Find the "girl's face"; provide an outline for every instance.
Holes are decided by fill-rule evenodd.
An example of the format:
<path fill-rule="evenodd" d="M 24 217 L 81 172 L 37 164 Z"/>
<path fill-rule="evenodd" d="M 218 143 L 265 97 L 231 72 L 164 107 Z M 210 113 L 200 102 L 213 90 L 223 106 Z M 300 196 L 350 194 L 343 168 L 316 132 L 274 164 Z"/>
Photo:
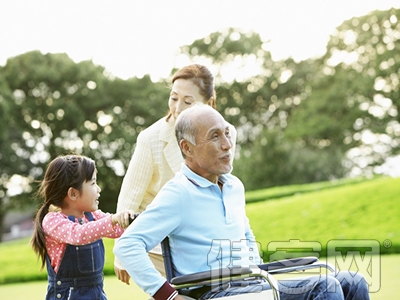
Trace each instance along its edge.
<path fill-rule="evenodd" d="M 180 79 L 176 79 L 172 87 L 168 104 L 172 117 L 176 120 L 179 114 L 188 107 L 195 102 L 198 101 L 205 103 L 207 100 L 200 93 L 199 87 L 190 80 Z"/>
<path fill-rule="evenodd" d="M 98 206 L 99 202 L 98 199 L 100 196 L 101 189 L 100 188 L 97 184 L 96 179 L 97 181 L 97 172 L 95 171 L 92 176 L 92 179 L 83 183 L 82 186 L 81 192 L 80 192 L 76 202 L 76 208 L 83 212 L 92 212 L 98 210 Z"/>

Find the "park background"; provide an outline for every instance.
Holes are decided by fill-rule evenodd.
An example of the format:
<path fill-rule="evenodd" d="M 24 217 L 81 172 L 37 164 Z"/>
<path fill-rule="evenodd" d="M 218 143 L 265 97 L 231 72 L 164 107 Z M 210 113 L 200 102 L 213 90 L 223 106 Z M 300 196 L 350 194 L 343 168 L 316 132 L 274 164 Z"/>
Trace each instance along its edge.
<path fill-rule="evenodd" d="M 1 10 L 7 13 L 0 30 L 3 41 L 0 53 L 5 59 L 0 71 L 0 218 L 2 238 L 14 239 L 31 233 L 31 222 L 37 203 L 31 199 L 48 161 L 56 155 L 76 151 L 94 158 L 99 170 L 98 180 L 102 188 L 100 207 L 106 211 L 114 211 L 122 178 L 133 151 L 138 133 L 166 113 L 170 75 L 180 66 L 194 62 L 206 65 L 215 73 L 218 109 L 239 131 L 233 173 L 242 179 L 248 191 L 247 198 L 252 206 L 272 200 L 264 193 L 254 197 L 259 191 L 287 186 L 299 193 L 311 183 L 336 183 L 355 178 L 370 182 L 389 175 L 397 176 L 400 128 L 399 120 L 400 10 L 392 1 L 379 1 L 382 11 L 374 1 L 351 1 L 330 3 L 319 1 L 283 1 L 280 8 L 257 1 L 249 1 L 244 8 L 239 1 L 201 2 L 202 7 L 189 1 L 175 1 L 170 6 L 163 2 L 149 1 L 150 5 L 117 1 L 114 7 L 104 1 L 70 2 L 57 5 L 50 1 L 0 3 Z M 399 208 L 395 203 L 396 193 L 386 194 L 387 187 L 368 192 L 362 191 L 352 198 L 328 196 L 333 202 L 329 204 L 317 198 L 312 210 L 302 214 L 299 223 L 320 206 L 330 210 L 320 212 L 326 221 L 316 220 L 311 224 L 313 234 L 304 236 L 291 230 L 299 225 L 292 220 L 297 211 L 275 207 L 261 210 L 275 212 L 267 218 L 253 217 L 251 226 L 258 227 L 257 235 L 277 230 L 266 227 L 267 221 L 285 212 L 273 225 L 283 227 L 285 235 L 261 237 L 265 247 L 272 240 L 302 239 L 323 242 L 336 238 L 369 239 L 392 242 L 390 247 L 381 247 L 381 254 L 399 253 L 398 226 L 389 220 Z M 332 16 L 339 17 L 343 11 L 354 14 L 337 22 L 323 39 L 320 35 Z M 295 52 L 322 40 L 323 47 L 315 47 L 311 55 L 294 57 Z M 356 197 L 361 203 L 344 219 L 336 217 L 335 209 L 343 213 Z M 341 233 L 322 235 L 330 215 Z M 112 60 L 102 62 L 100 49 L 106 49 Z M 355 16 L 353 3 L 367 10 Z M 371 221 L 367 224 L 358 224 L 359 214 Z M 125 27 L 132 33 L 116 34 L 115 23 L 120 31 Z M 125 73 L 117 71 L 117 62 L 125 65 Z M 286 47 L 276 47 L 278 41 L 287 41 Z M 143 21 L 129 26 L 131 20 L 136 23 L 140 14 Z M 17 276 L 24 264 L 16 264 Z M 286 192 L 275 198 L 283 202 Z M 170 54 L 168 48 L 180 41 Z M 164 70 L 156 73 L 154 64 Z M 186 38 L 190 31 L 196 38 Z M 87 47 L 94 49 L 88 57 Z M 147 53 L 135 53 L 136 48 Z M 340 198 L 345 204 L 337 205 Z M 245 25 L 231 20 L 241 20 Z M 378 199 L 371 196 L 378 192 Z"/>

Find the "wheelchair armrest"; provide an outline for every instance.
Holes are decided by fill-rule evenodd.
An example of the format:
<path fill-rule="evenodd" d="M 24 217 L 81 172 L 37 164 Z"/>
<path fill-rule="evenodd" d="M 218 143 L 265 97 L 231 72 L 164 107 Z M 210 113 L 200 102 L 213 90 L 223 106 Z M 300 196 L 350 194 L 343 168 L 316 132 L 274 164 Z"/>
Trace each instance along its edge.
<path fill-rule="evenodd" d="M 192 283 L 195 283 L 217 279 L 224 277 L 243 275 L 251 274 L 252 272 L 251 268 L 247 267 L 241 268 L 224 268 L 210 271 L 206 271 L 194 273 L 186 275 L 183 275 L 172 278 L 170 283 L 177 285 Z"/>
<path fill-rule="evenodd" d="M 170 283 L 176 285 L 191 284 L 218 279 L 222 277 L 226 277 L 252 274 L 253 272 L 251 268 L 247 267 L 243 267 L 241 268 L 224 268 L 215 270 L 199 272 L 185 275 L 178 276 L 171 279 Z M 287 268 L 289 272 L 295 270 L 302 269 L 304 266 L 311 265 L 319 260 L 317 257 L 302 257 L 296 258 L 286 259 L 264 264 L 258 265 L 259 268 L 270 273 L 284 272 Z"/>
<path fill-rule="evenodd" d="M 298 257 L 300 258 L 295 258 L 279 260 L 274 262 L 258 265 L 259 268 L 263 270 L 268 272 L 273 273 L 278 270 L 282 270 L 282 271 L 287 268 L 294 269 L 301 269 L 302 266 L 310 265 L 318 261 L 318 257 Z"/>

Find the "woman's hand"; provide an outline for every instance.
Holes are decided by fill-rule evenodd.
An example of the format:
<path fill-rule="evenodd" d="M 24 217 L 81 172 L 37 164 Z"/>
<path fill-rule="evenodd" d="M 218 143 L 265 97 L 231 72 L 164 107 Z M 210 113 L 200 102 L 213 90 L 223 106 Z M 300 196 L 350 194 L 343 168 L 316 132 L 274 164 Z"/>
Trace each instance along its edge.
<path fill-rule="evenodd" d="M 115 266 L 114 267 L 114 271 L 118 279 L 123 282 L 127 284 L 128 285 L 130 285 L 130 276 L 126 270 L 120 269 Z"/>

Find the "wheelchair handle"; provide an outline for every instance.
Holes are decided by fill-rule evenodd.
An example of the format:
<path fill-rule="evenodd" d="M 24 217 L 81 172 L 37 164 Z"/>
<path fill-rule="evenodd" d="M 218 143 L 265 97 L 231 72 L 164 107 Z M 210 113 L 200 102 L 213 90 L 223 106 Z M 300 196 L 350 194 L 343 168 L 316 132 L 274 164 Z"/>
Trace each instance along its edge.
<path fill-rule="evenodd" d="M 129 220 L 129 224 L 130 224 L 141 214 L 139 213 L 135 213 L 133 219 L 130 215 Z"/>

